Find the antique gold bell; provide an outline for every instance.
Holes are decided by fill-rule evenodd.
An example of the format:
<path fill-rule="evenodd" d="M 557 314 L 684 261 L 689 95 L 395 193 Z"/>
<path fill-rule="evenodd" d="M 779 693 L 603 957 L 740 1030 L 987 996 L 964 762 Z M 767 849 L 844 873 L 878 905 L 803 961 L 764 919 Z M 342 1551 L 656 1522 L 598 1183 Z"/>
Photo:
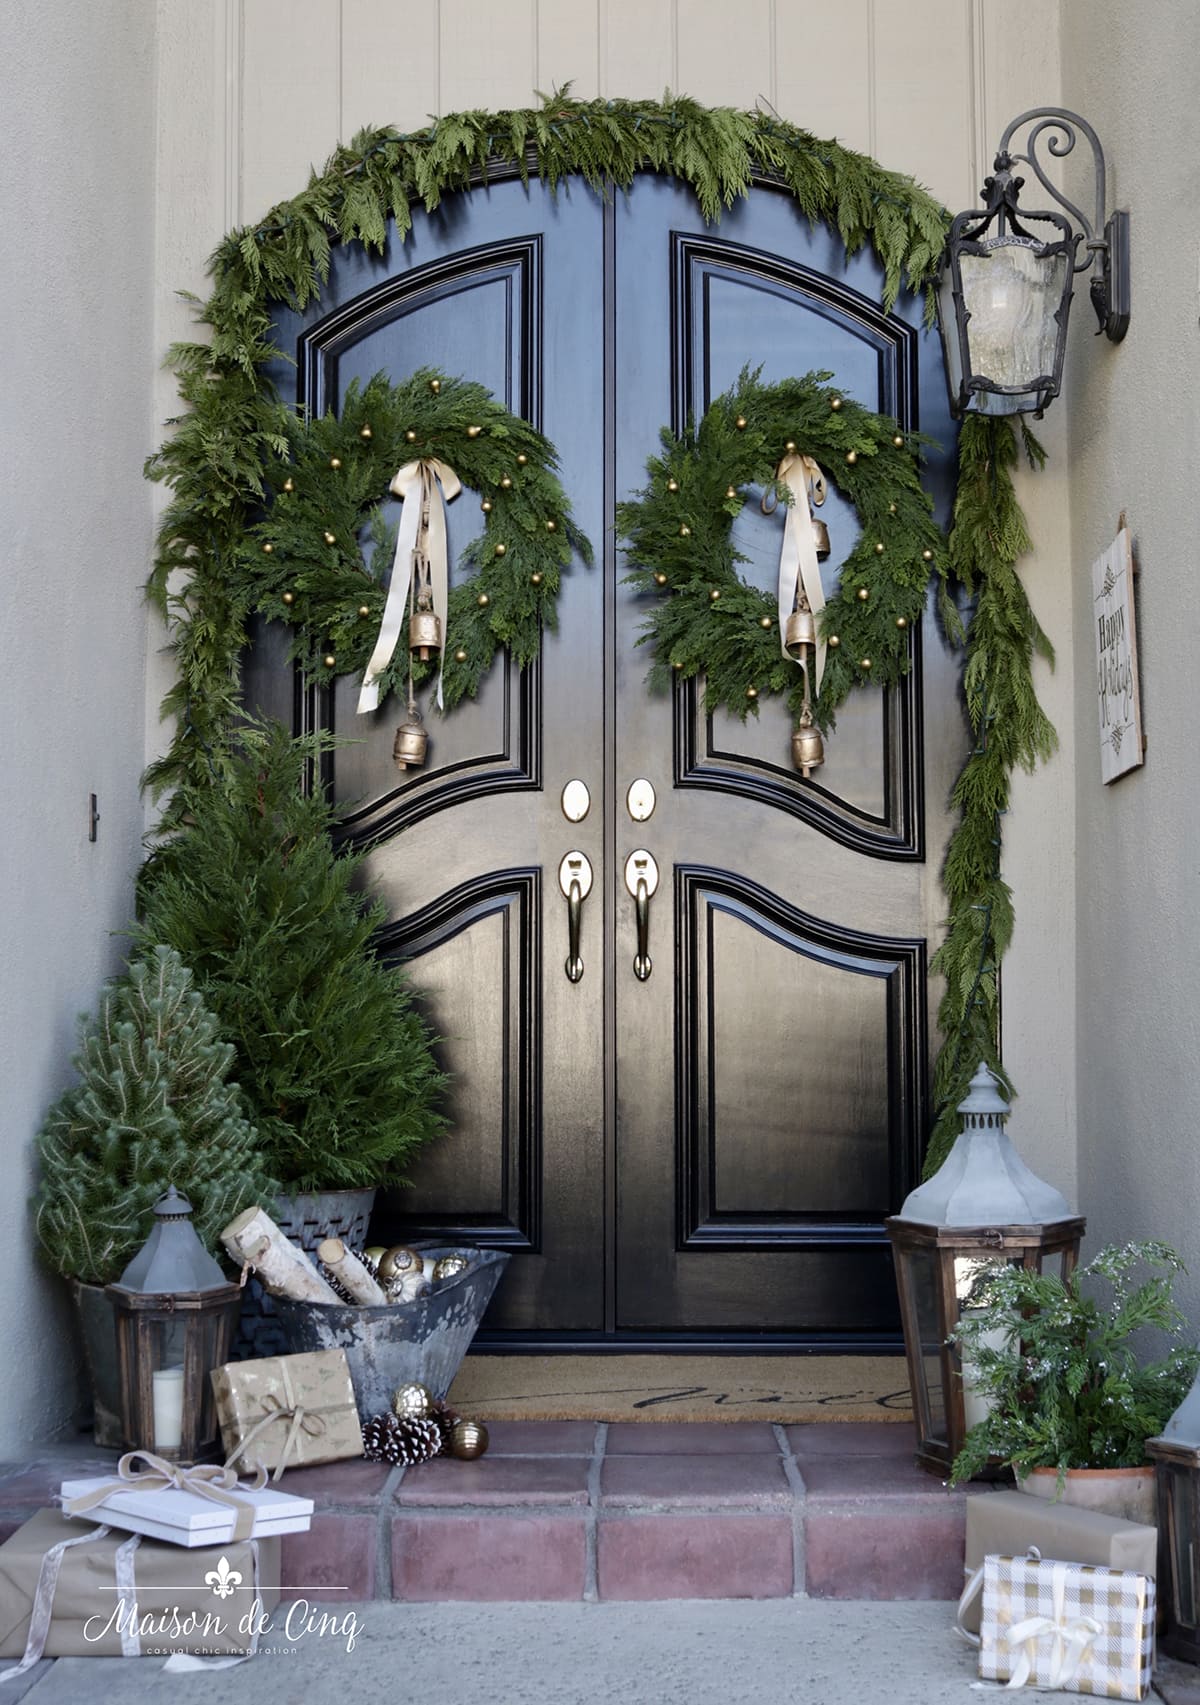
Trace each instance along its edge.
<path fill-rule="evenodd" d="M 396 728 L 393 749 L 393 758 L 397 768 L 403 771 L 409 766 L 418 767 L 424 763 L 427 751 L 428 737 L 422 726 L 419 713 L 410 702 L 407 720 Z"/>
<path fill-rule="evenodd" d="M 824 562 L 831 554 L 831 547 L 828 529 L 824 521 L 818 517 L 812 516 L 812 527 L 817 559 Z"/>
<path fill-rule="evenodd" d="M 431 608 L 419 606 L 412 614 L 409 621 L 409 650 L 423 661 L 428 659 L 442 648 L 441 620 Z"/>
<path fill-rule="evenodd" d="M 789 656 L 802 657 L 808 647 L 815 647 L 817 639 L 815 618 L 805 599 L 801 606 L 793 611 L 786 621 L 784 633 L 784 644 Z"/>
<path fill-rule="evenodd" d="M 823 739 L 820 730 L 812 723 L 811 715 L 803 711 L 800 726 L 792 734 L 792 752 L 794 765 L 800 770 L 803 777 L 807 779 L 813 769 L 821 766 L 824 761 Z"/>

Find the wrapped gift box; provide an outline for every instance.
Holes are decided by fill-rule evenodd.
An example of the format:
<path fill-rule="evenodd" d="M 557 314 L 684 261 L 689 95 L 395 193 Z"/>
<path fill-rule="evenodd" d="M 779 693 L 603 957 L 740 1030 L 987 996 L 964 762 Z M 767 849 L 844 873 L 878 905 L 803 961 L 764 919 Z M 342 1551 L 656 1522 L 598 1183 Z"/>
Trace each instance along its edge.
<path fill-rule="evenodd" d="M 175 1488 L 141 1489 L 114 1489 L 108 1497 L 79 1515 L 77 1520 L 110 1525 L 188 1549 L 230 1544 L 238 1512 L 201 1494 Z M 253 1490 L 239 1489 L 230 1495 L 255 1509 L 251 1538 L 264 1538 L 309 1530 L 314 1504 L 312 1499 L 273 1489 Z M 64 1507 L 116 1483 L 109 1475 L 61 1482 L 60 1494 Z"/>
<path fill-rule="evenodd" d="M 342 1349 L 227 1363 L 211 1373 L 226 1460 L 242 1469 L 310 1466 L 363 1456 L 362 1434 L 349 1367 Z"/>
<path fill-rule="evenodd" d="M 1014 1490 L 974 1496 L 967 1500 L 966 1527 L 966 1574 L 973 1574 L 987 1555 L 1021 1556 L 1034 1546 L 1042 1557 L 1138 1573 L 1155 1578 L 1158 1530 L 1060 1502 L 1054 1503 Z M 978 1601 L 965 1613 L 965 1625 L 972 1633 L 980 1630 Z"/>
<path fill-rule="evenodd" d="M 44 1656 L 131 1656 L 116 1623 L 118 1612 L 129 1625 L 133 1610 L 117 1587 L 118 1548 L 129 1547 L 121 1565 L 131 1573 L 136 1604 L 136 1625 L 143 1650 L 220 1654 L 243 1654 L 251 1647 L 251 1627 L 256 1597 L 267 1613 L 280 1602 L 280 1540 L 256 1540 L 193 1551 L 119 1533 L 90 1539 L 80 1525 L 49 1509 L 35 1515 L 0 1547 L 0 1656 L 12 1659 L 23 1655 L 46 1553 L 64 1541 L 80 1540 L 63 1550 L 44 1650 Z M 259 1582 L 255 1588 L 255 1552 Z"/>

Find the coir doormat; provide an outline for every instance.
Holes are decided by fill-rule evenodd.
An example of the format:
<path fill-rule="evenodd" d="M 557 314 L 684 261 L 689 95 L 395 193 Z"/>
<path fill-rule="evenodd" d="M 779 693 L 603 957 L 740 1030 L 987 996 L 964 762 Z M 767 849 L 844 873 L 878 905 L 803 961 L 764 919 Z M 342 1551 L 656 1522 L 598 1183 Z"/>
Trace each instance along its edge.
<path fill-rule="evenodd" d="M 465 1415 L 486 1420 L 733 1421 L 760 1420 L 789 1423 L 829 1421 L 911 1421 L 912 1413 L 905 1358 L 884 1356 L 672 1356 L 633 1354 L 545 1356 L 476 1355 L 467 1357 L 449 1393 L 449 1402 Z"/>

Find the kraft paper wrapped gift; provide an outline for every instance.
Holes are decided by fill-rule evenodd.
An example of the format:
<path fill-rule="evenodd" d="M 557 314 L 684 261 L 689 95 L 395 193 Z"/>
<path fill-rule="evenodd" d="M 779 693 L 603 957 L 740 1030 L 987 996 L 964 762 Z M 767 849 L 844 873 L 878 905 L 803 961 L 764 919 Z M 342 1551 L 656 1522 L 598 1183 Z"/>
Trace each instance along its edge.
<path fill-rule="evenodd" d="M 17 1658 L 26 1653 L 32 1613 L 40 1590 L 47 1625 L 40 1656 L 134 1656 L 140 1653 L 178 1651 L 205 1654 L 242 1654 L 252 1649 L 251 1619 L 256 1596 L 267 1613 L 280 1602 L 280 1539 L 262 1539 L 192 1550 L 103 1528 L 95 1529 L 43 1509 L 0 1546 L 0 1657 Z M 49 1580 L 58 1551 L 57 1581 Z"/>
<path fill-rule="evenodd" d="M 1040 1499 L 1017 1491 L 1003 1491 L 968 1498 L 966 1520 L 966 1574 L 974 1574 L 988 1554 L 1023 1555 L 1034 1546 L 1042 1557 L 1144 1574 L 1153 1579 L 1156 1573 L 1157 1529 L 1067 1504 Z M 977 1600 L 965 1614 L 965 1626 L 971 1633 L 979 1632 L 980 1612 Z"/>
<path fill-rule="evenodd" d="M 311 1466 L 363 1456 L 363 1439 L 348 1363 L 342 1349 L 266 1358 L 222 1365 L 211 1373 L 226 1460 L 240 1469 L 273 1468 L 277 1480 L 285 1467 Z"/>
<path fill-rule="evenodd" d="M 969 1581 L 960 1604 L 959 1629 L 964 1632 L 961 1613 L 972 1598 L 982 1596 L 980 1635 L 965 1636 L 979 1649 L 979 1675 L 983 1681 L 1135 1701 L 1143 1700 L 1149 1691 L 1154 1658 L 1155 1582 L 1144 1574 L 1039 1558 L 1033 1553 L 1019 1558 L 989 1554 Z"/>

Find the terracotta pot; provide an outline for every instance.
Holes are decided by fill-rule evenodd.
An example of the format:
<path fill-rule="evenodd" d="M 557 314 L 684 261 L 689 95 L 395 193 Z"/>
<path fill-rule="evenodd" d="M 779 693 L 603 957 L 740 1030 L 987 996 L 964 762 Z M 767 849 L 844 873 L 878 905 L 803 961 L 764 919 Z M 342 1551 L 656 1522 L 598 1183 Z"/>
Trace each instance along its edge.
<path fill-rule="evenodd" d="M 1107 1469 L 1073 1469 L 1067 1471 L 1062 1496 L 1063 1502 L 1141 1524 L 1156 1526 L 1157 1514 L 1154 1464 L 1138 1467 Z M 1055 1468 L 1039 1468 L 1030 1471 L 1018 1481 L 1022 1491 L 1049 1500 L 1058 1497 L 1058 1476 Z"/>

